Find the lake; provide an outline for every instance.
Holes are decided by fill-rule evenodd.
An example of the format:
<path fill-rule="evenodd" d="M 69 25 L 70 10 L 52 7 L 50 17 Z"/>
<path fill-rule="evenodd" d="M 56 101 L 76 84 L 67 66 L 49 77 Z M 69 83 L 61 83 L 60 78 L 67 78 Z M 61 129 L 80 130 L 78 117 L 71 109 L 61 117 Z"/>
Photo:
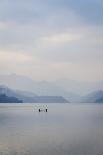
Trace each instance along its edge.
<path fill-rule="evenodd" d="M 101 104 L 44 104 L 31 104 L 4 104 L 0 104 L 0 155 L 103 155 L 103 105 Z M 38 112 L 38 108 L 48 108 L 48 112 Z"/>

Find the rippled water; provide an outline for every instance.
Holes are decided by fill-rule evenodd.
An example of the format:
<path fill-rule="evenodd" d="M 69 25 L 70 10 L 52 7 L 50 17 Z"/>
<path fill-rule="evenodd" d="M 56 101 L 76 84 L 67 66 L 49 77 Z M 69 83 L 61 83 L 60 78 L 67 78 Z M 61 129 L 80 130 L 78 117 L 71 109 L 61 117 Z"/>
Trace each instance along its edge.
<path fill-rule="evenodd" d="M 0 105 L 0 155 L 103 155 L 103 105 L 99 105 L 93 104 L 91 105 L 87 104 L 81 105 L 83 104 L 76 105 L 78 104 L 59 104 L 47 105 L 48 109 L 48 113 L 44 112 L 39 113 L 38 108 L 42 105 L 29 105 L 29 104 L 24 106 L 20 105 L 19 106 L 15 105 Z M 45 104 L 44 107 L 45 109 Z"/>

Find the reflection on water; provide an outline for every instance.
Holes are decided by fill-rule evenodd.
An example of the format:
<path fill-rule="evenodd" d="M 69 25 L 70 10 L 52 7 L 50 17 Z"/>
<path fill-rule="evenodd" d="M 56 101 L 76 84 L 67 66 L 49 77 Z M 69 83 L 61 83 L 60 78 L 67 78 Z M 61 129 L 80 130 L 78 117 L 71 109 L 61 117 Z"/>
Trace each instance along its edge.
<path fill-rule="evenodd" d="M 74 105 L 60 104 L 48 105 L 48 113 L 43 112 L 39 113 L 38 108 L 30 105 L 23 106 L 19 105 L 20 106 L 12 105 L 14 106 L 6 105 L 7 106 L 0 105 L 0 155 L 103 155 L 103 105 L 80 105 L 72 104 Z"/>

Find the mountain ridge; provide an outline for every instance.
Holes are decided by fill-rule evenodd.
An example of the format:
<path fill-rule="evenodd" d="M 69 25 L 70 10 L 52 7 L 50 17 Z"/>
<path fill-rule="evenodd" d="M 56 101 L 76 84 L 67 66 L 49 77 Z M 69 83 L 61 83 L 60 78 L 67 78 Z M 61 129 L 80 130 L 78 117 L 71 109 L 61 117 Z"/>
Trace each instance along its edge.
<path fill-rule="evenodd" d="M 60 80 L 58 84 L 58 81 L 44 81 L 46 80 L 40 81 L 34 81 L 34 80 L 27 77 L 14 74 L 10 75 L 2 75 L 2 79 L 0 75 L 0 83 L 3 84 L 7 85 L 7 87 L 9 87 L 14 90 L 15 90 L 14 97 L 16 92 L 16 97 L 23 99 L 24 102 L 36 102 L 36 100 L 34 100 L 34 95 L 35 97 L 38 96 L 61 96 L 65 99 L 71 103 L 82 103 L 80 102 L 87 103 L 85 102 L 90 103 L 96 102 L 100 99 L 98 98 L 102 98 L 102 88 L 100 92 L 98 88 L 97 91 L 93 91 L 97 89 L 92 89 L 92 91 L 91 92 L 89 88 L 88 90 L 89 90 L 87 94 L 86 95 L 80 94 L 80 95 L 70 92 L 69 89 L 71 89 L 71 90 L 76 88 L 78 90 L 79 87 L 84 87 L 84 83 L 83 82 L 77 84 L 77 86 L 73 86 L 77 83 L 73 80 L 72 80 L 68 82 L 67 78 L 66 80 Z M 101 82 L 101 89 L 102 87 L 102 81 L 98 84 L 99 86 Z M 97 87 L 95 86 L 91 87 L 93 88 Z M 89 83 L 87 84 L 89 85 L 91 84 Z M 95 82 L 91 83 L 94 84 L 94 83 Z M 83 86 L 80 85 L 83 84 Z M 65 88 L 66 86 L 66 90 Z M 86 84 L 88 83 L 85 83 Z"/>
<path fill-rule="evenodd" d="M 0 95 L 5 95 L 9 98 L 8 99 L 11 97 L 17 98 L 18 100 L 22 100 L 23 103 L 68 103 L 69 101 L 64 98 L 65 97 L 59 96 L 34 96 L 36 95 L 29 97 L 31 96 L 25 96 L 25 94 L 20 93 L 23 91 L 16 91 L 11 89 L 7 87 L 2 85 L 1 87 L 0 85 Z"/>

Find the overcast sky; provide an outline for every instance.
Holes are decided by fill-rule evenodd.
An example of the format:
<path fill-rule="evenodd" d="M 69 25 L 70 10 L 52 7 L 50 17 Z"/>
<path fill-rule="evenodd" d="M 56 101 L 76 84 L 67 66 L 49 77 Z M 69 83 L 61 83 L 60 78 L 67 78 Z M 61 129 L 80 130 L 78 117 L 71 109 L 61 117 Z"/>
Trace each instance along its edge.
<path fill-rule="evenodd" d="M 103 0 L 0 0 L 0 74 L 10 74 L 14 73 L 19 74 L 26 75 L 34 79 L 45 80 L 69 79 L 76 80 L 103 80 Z"/>

